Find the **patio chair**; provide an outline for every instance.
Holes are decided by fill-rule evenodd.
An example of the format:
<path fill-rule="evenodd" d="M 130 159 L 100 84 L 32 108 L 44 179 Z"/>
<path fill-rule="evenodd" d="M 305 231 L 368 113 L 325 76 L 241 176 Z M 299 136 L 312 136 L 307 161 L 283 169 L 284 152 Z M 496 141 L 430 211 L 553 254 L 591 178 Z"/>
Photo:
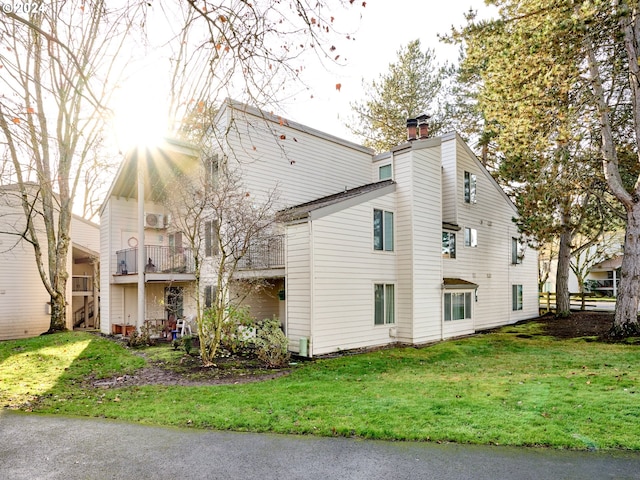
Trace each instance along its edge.
<path fill-rule="evenodd" d="M 188 332 L 189 335 L 192 335 L 192 327 L 191 327 L 193 320 L 193 315 L 192 315 L 178 319 L 176 329 L 180 332 L 180 336 L 184 336 Z"/>

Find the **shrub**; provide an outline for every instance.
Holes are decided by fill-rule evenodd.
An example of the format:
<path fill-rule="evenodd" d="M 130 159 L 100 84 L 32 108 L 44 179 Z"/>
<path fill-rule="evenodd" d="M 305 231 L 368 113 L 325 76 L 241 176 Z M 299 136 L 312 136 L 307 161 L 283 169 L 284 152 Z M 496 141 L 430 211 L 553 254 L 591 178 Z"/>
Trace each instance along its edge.
<path fill-rule="evenodd" d="M 186 335 L 182 337 L 181 342 L 184 349 L 187 354 L 191 354 L 190 353 L 193 347 L 193 337 L 190 335 Z"/>
<path fill-rule="evenodd" d="M 265 364 L 268 368 L 280 368 L 288 365 L 290 354 L 288 351 L 288 341 L 280 326 L 280 321 L 276 318 L 265 319 L 258 323 L 256 332 L 256 336 L 254 340 L 255 352 L 259 360 Z"/>
<path fill-rule="evenodd" d="M 229 306 L 229 319 L 223 323 L 222 328 L 220 346 L 225 350 L 233 354 L 250 351 L 253 346 L 255 334 L 255 320 L 251 317 L 247 308 L 241 307 Z"/>
<path fill-rule="evenodd" d="M 128 338 L 127 343 L 129 347 L 135 348 L 147 346 L 152 346 L 156 344 L 155 340 L 151 336 L 151 330 L 149 326 L 145 324 L 141 328 L 139 333 L 138 330 L 134 330 Z"/>

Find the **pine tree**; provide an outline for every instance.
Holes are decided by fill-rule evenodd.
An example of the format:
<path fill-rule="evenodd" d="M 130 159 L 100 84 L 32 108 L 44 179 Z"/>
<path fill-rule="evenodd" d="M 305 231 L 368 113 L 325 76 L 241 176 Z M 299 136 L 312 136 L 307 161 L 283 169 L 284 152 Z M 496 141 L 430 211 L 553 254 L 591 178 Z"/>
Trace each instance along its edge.
<path fill-rule="evenodd" d="M 430 49 L 422 50 L 420 40 L 413 40 L 397 52 L 398 58 L 396 62 L 389 64 L 388 71 L 380 75 L 378 79 L 368 83 L 363 81 L 363 90 L 368 93 L 363 100 L 352 103 L 351 107 L 355 115 L 355 120 L 348 126 L 352 132 L 363 139 L 363 143 L 378 152 L 386 151 L 395 146 L 406 141 L 406 120 L 425 113 L 431 116 L 430 129 L 432 133 L 437 133 L 441 128 L 442 118 L 439 100 L 443 80 L 444 70 L 436 64 L 434 51 Z"/>

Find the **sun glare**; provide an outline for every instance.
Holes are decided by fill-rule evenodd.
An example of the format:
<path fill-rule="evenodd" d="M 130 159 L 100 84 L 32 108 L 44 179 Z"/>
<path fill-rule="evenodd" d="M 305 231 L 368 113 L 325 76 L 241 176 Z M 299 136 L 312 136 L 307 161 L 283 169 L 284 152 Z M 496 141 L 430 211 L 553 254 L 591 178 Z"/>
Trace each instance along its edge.
<path fill-rule="evenodd" d="M 167 132 L 168 125 L 167 116 L 166 95 L 160 87 L 159 77 L 147 72 L 143 75 L 140 75 L 123 84 L 116 96 L 114 111 L 114 128 L 119 149 L 123 151 L 141 145 L 149 146 L 158 144 Z"/>

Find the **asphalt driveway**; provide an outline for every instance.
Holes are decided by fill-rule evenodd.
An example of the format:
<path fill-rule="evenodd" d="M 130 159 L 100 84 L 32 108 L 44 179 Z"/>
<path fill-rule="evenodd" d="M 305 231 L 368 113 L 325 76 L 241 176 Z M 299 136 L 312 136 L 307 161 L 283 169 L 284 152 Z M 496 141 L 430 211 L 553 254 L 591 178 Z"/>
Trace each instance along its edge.
<path fill-rule="evenodd" d="M 84 419 L 37 415 L 0 411 L 0 477 L 13 480 L 80 479 L 266 479 L 472 479 L 476 480 L 517 479 L 555 480 L 568 479 L 640 479 L 640 453 L 626 452 L 573 452 L 538 449 L 444 445 L 425 443 L 388 442 L 330 438 L 207 431 L 144 426 L 97 419 Z"/>

